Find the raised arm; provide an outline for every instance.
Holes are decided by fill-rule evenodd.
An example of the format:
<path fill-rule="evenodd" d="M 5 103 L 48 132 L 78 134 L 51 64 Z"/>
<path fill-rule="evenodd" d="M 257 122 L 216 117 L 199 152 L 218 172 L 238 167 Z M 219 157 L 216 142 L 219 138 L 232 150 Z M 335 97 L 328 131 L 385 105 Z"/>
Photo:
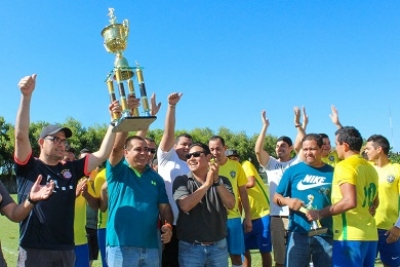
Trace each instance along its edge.
<path fill-rule="evenodd" d="M 329 115 L 333 123 L 334 124 L 335 124 L 338 129 L 341 129 L 343 127 L 339 120 L 339 115 L 337 110 L 335 106 L 333 106 L 332 104 L 331 109 L 332 114 Z"/>
<path fill-rule="evenodd" d="M 89 155 L 89 163 L 87 173 L 93 170 L 102 163 L 108 158 L 111 157 L 110 153 L 116 149 L 116 145 L 122 140 L 116 140 L 116 134 L 112 132 L 114 126 L 110 125 L 104 138 L 101 145 L 99 150 Z M 109 111 L 112 118 L 112 113 L 116 113 L 121 112 L 121 107 L 117 100 L 109 105 Z M 128 97 L 128 106 L 130 109 L 135 108 L 139 106 L 140 100 L 133 97 Z M 126 138 L 128 133 L 126 131 L 124 136 L 119 135 L 119 139 L 124 138 L 122 142 L 124 142 Z M 119 148 L 122 148 L 121 152 L 123 157 L 123 143 L 122 144 Z M 115 164 L 119 162 L 118 160 Z"/>
<path fill-rule="evenodd" d="M 26 76 L 19 81 L 18 86 L 21 92 L 21 98 L 20 103 L 17 114 L 15 128 L 15 151 L 14 156 L 17 160 L 21 162 L 25 162 L 30 154 L 32 149 L 29 139 L 30 110 L 30 105 L 33 92 L 35 88 L 36 82 L 36 73 L 30 76 Z"/>
<path fill-rule="evenodd" d="M 176 116 L 175 114 L 176 106 L 180 99 L 182 95 L 182 93 L 173 93 L 168 96 L 168 105 L 165 122 L 164 131 L 162 138 L 160 142 L 159 147 L 162 151 L 167 152 L 171 150 L 174 144 L 174 139 L 175 139 L 174 135 L 175 129 Z"/>
<path fill-rule="evenodd" d="M 264 109 L 261 113 L 262 128 L 255 145 L 255 151 L 256 157 L 261 166 L 264 166 L 269 162 L 270 156 L 267 151 L 264 150 L 264 142 L 267 130 L 269 126 L 269 120 L 266 116 L 266 112 Z"/>
<path fill-rule="evenodd" d="M 303 127 L 303 125 L 307 125 L 308 121 L 308 118 L 306 114 L 305 113 L 305 109 L 303 106 L 303 123 L 300 123 L 301 112 L 299 107 L 294 107 L 294 125 L 297 130 L 297 133 L 295 141 L 294 146 L 293 146 L 296 153 L 298 154 L 301 149 L 302 145 L 302 141 L 305 135 L 306 135 L 305 130 Z M 307 117 L 307 119 L 304 118 Z"/>

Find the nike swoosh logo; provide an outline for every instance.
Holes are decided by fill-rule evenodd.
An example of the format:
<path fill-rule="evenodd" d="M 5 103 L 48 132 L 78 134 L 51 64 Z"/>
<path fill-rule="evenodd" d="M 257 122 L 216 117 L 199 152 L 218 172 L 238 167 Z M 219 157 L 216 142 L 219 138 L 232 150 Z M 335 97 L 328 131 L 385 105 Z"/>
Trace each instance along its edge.
<path fill-rule="evenodd" d="M 395 260 L 399 258 L 400 257 L 392 257 L 392 260 Z"/>
<path fill-rule="evenodd" d="M 326 183 L 310 184 L 303 184 L 303 183 L 301 180 L 297 185 L 297 189 L 301 191 L 313 188 L 318 187 L 325 185 L 331 185 L 331 183 Z"/>

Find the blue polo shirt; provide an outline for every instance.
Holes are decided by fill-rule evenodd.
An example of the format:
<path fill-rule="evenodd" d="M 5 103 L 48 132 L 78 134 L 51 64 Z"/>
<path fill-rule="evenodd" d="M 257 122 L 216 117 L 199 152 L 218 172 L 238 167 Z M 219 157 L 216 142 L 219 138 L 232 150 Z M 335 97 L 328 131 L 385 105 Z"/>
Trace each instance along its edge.
<path fill-rule="evenodd" d="M 106 236 L 106 242 L 107 246 L 131 246 L 149 248 L 158 248 L 158 241 L 157 226 L 159 214 L 159 204 L 169 204 L 164 182 L 160 175 L 149 167 L 141 174 L 134 169 L 123 159 L 115 166 L 111 166 L 108 160 L 106 164 L 106 177 L 108 185 L 108 194 L 109 198 L 108 205 L 108 220 Z"/>

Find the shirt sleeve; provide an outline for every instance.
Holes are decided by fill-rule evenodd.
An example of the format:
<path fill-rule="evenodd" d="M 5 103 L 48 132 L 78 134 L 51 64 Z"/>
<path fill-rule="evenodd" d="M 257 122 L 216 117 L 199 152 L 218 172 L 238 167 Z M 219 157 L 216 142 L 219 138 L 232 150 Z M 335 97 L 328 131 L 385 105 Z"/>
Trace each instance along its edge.
<path fill-rule="evenodd" d="M 9 204 L 13 202 L 14 202 L 12 198 L 8 192 L 7 191 L 4 185 L 0 182 L 0 193 L 2 197 L 2 201 L 0 203 L 0 210 Z"/>
<path fill-rule="evenodd" d="M 238 166 L 237 170 L 238 174 L 237 173 L 238 185 L 239 187 L 244 186 L 248 183 L 246 175 L 241 165 L 238 162 L 237 166 Z"/>
<path fill-rule="evenodd" d="M 290 187 L 290 183 L 291 169 L 289 169 L 285 171 L 277 187 L 276 192 L 277 193 L 285 197 L 289 197 L 291 196 Z M 272 196 L 271 196 L 272 198 L 274 197 Z"/>
<path fill-rule="evenodd" d="M 176 201 L 183 197 L 187 196 L 191 193 L 188 188 L 187 184 L 188 180 L 187 176 L 177 176 L 174 181 L 173 184 L 173 197 L 175 201 Z"/>
<path fill-rule="evenodd" d="M 340 186 L 345 183 L 350 183 L 348 184 L 356 185 L 356 178 L 354 170 L 350 167 L 347 166 L 343 164 L 339 164 L 335 166 L 335 178 L 337 182 L 338 185 Z"/>

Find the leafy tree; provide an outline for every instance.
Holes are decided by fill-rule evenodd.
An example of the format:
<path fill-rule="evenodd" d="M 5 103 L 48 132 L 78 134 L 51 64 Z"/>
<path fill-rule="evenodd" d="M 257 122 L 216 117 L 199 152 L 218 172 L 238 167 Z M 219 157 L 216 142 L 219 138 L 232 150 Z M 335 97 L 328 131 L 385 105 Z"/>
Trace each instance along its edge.
<path fill-rule="evenodd" d="M 11 124 L 5 122 L 5 121 L 4 117 L 0 117 L 0 174 L 5 176 L 7 177 L 11 177 L 12 173 L 13 159 L 13 152 L 14 148 L 12 139 L 9 132 L 13 132 L 13 128 Z"/>

